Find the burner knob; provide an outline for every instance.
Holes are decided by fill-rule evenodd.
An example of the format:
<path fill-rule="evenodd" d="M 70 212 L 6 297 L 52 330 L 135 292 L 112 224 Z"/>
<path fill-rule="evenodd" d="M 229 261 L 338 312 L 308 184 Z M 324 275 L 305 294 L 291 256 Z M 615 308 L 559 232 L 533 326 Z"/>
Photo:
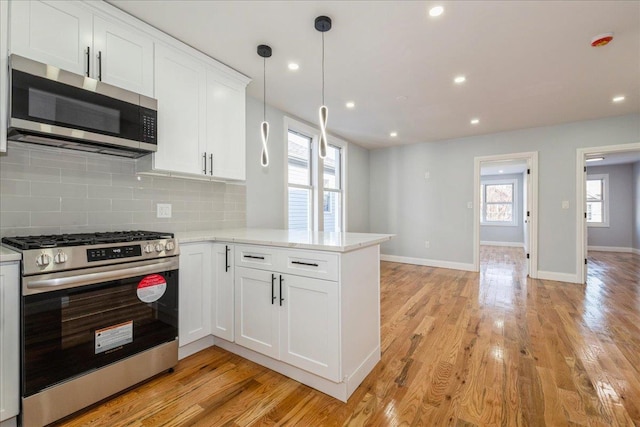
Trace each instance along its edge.
<path fill-rule="evenodd" d="M 68 259 L 68 258 L 67 254 L 61 251 L 57 251 L 59 252 L 54 256 L 54 263 L 59 264 L 65 263 Z"/>
<path fill-rule="evenodd" d="M 174 242 L 170 241 L 166 243 L 166 250 L 168 251 L 172 251 L 175 247 L 175 246 Z"/>
<path fill-rule="evenodd" d="M 144 252 L 147 253 L 152 253 L 154 248 L 153 247 L 151 244 L 148 244 L 144 246 Z"/>
<path fill-rule="evenodd" d="M 158 252 L 162 252 L 164 249 L 164 244 L 160 243 L 159 243 L 155 245 L 155 250 Z"/>
<path fill-rule="evenodd" d="M 36 259 L 36 263 L 38 267 L 44 267 L 48 265 L 51 261 L 51 256 L 45 253 L 41 253 Z"/>

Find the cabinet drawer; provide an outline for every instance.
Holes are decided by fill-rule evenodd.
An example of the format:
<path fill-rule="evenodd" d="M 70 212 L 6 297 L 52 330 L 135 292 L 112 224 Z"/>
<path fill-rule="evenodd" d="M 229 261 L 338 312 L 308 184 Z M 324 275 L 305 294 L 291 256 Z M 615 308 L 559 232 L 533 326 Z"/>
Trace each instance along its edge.
<path fill-rule="evenodd" d="M 334 254 L 300 251 L 288 251 L 283 251 L 282 258 L 285 273 L 302 276 L 334 281 L 338 281 L 338 255 Z"/>
<path fill-rule="evenodd" d="M 237 245 L 235 252 L 236 256 L 235 261 L 235 265 L 238 266 L 253 268 L 267 270 L 279 270 L 276 265 L 277 261 L 277 250 L 258 246 L 247 246 Z"/>

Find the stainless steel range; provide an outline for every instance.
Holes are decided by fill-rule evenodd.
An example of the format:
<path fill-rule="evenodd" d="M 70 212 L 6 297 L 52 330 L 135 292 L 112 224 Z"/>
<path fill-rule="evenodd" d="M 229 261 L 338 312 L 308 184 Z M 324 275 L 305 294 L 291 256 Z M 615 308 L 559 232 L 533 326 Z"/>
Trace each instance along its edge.
<path fill-rule="evenodd" d="M 130 231 L 124 232 L 17 237 L 4 237 L 3 244 L 22 253 L 21 300 L 21 360 L 22 426 L 27 427 L 46 425 L 175 366 L 178 359 L 178 244 L 171 233 Z"/>

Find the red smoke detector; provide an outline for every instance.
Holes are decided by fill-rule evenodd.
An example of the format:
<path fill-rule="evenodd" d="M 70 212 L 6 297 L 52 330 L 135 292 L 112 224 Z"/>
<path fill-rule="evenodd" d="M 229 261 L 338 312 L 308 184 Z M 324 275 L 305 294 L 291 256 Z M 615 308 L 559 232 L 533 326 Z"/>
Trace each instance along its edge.
<path fill-rule="evenodd" d="M 594 47 L 599 47 L 607 45 L 613 38 L 614 33 L 604 33 L 594 37 L 591 42 L 591 46 Z"/>

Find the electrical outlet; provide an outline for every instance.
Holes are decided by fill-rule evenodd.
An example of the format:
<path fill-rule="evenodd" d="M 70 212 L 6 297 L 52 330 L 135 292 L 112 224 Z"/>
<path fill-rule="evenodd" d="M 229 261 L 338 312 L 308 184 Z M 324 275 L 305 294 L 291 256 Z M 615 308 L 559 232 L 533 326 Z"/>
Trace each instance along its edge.
<path fill-rule="evenodd" d="M 164 204 L 158 203 L 157 206 L 157 218 L 171 218 L 172 216 L 172 205 L 170 204 Z"/>
<path fill-rule="evenodd" d="M 563 201 L 562 202 L 562 209 L 569 209 L 569 201 L 565 201 L 567 200 Z"/>
<path fill-rule="evenodd" d="M 470 201 L 467 202 L 467 207 L 468 209 L 472 209 L 473 207 L 473 203 Z"/>
<path fill-rule="evenodd" d="M 424 178 L 425 180 L 429 180 L 430 178 L 430 172 L 428 171 L 427 170 L 424 174 Z"/>
<path fill-rule="evenodd" d="M 430 247 L 430 243 L 429 241 L 425 241 L 425 248 L 429 249 Z"/>

